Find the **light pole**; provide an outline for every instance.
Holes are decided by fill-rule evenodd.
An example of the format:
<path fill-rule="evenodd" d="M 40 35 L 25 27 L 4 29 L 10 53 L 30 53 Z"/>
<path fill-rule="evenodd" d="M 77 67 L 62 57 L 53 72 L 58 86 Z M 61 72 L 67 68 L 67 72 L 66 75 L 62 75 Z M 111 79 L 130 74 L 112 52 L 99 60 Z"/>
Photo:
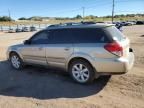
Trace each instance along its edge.
<path fill-rule="evenodd" d="M 9 29 L 11 29 L 10 23 L 11 21 L 11 17 L 10 10 L 8 8 L 8 12 L 9 20 Z"/>
<path fill-rule="evenodd" d="M 114 16 L 115 4 L 115 0 L 113 0 L 112 9 L 112 24 L 114 20 Z"/>
<path fill-rule="evenodd" d="M 82 10 L 83 20 L 84 22 L 85 12 L 85 7 L 82 7 Z"/>

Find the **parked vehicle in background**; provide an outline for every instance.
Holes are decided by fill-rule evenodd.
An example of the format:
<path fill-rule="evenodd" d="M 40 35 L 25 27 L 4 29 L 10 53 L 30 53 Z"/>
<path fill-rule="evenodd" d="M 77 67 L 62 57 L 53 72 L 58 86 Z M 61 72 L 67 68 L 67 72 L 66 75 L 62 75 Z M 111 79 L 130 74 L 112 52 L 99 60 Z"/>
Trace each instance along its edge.
<path fill-rule="evenodd" d="M 143 25 L 144 23 L 144 21 L 137 21 L 136 24 L 139 25 Z"/>
<path fill-rule="evenodd" d="M 117 29 L 119 29 L 122 33 L 123 29 L 123 24 L 122 26 L 121 22 L 113 22 L 113 23 Z"/>
<path fill-rule="evenodd" d="M 18 32 L 22 32 L 22 29 L 18 28 L 17 27 L 15 31 Z"/>
<path fill-rule="evenodd" d="M 36 27 L 32 26 L 30 27 L 30 31 L 37 31 Z"/>
<path fill-rule="evenodd" d="M 137 24 L 133 22 L 131 22 L 133 21 L 128 21 L 127 24 L 129 26 Z"/>
<path fill-rule="evenodd" d="M 132 26 L 134 24 L 130 22 L 122 22 L 120 23 L 124 26 Z"/>
<path fill-rule="evenodd" d="M 117 23 L 116 22 L 115 27 L 121 31 L 122 33 L 123 29 L 123 25 L 121 23 Z"/>
<path fill-rule="evenodd" d="M 31 64 L 47 66 L 60 68 L 70 73 L 71 77 L 77 82 L 83 84 L 91 82 L 96 78 L 101 75 L 123 74 L 127 72 L 132 68 L 134 61 L 134 57 L 133 50 L 130 48 L 129 39 L 122 34 L 114 25 L 104 24 L 100 24 L 78 23 L 76 26 L 75 22 L 74 24 L 61 24 L 50 26 L 43 30 L 38 32 L 29 39 L 24 42 L 25 43 L 9 47 L 7 52 L 7 56 L 9 59 L 12 66 L 16 69 L 21 69 L 27 64 Z"/>
<path fill-rule="evenodd" d="M 29 32 L 30 30 L 30 28 L 28 27 L 23 27 L 22 30 L 22 32 Z"/>
<path fill-rule="evenodd" d="M 7 31 L 10 33 L 14 33 L 16 31 L 12 28 L 11 28 Z"/>
<path fill-rule="evenodd" d="M 127 21 L 129 22 L 133 25 L 136 25 L 136 21 Z"/>

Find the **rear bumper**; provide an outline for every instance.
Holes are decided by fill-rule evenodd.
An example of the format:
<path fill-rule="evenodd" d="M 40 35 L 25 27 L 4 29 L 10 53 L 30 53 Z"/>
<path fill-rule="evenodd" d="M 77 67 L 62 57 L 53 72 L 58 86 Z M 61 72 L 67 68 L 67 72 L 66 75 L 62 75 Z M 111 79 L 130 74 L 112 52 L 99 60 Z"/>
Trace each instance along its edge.
<path fill-rule="evenodd" d="M 133 67 L 134 61 L 134 54 L 135 53 L 131 52 L 130 51 L 129 56 L 128 58 L 120 58 L 116 59 L 118 58 L 112 59 L 95 59 L 93 63 L 93 67 L 95 68 L 96 72 L 100 73 L 100 74 L 104 73 L 102 74 L 123 74 L 127 72 Z"/>
<path fill-rule="evenodd" d="M 127 73 L 132 67 L 133 67 L 135 58 L 134 55 L 133 51 L 132 53 L 131 51 L 129 54 L 129 57 L 125 63 L 125 67 L 127 69 L 125 69 Z"/>

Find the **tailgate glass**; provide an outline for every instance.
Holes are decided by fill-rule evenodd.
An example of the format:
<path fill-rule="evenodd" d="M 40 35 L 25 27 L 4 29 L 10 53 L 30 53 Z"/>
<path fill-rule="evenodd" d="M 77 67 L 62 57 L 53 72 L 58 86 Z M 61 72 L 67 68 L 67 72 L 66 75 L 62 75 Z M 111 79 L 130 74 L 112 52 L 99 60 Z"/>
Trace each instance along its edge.
<path fill-rule="evenodd" d="M 112 40 L 121 41 L 125 39 L 127 38 L 123 35 L 123 33 L 118 30 L 115 26 L 108 26 L 110 27 L 106 27 L 105 29 L 109 35 L 114 39 Z"/>

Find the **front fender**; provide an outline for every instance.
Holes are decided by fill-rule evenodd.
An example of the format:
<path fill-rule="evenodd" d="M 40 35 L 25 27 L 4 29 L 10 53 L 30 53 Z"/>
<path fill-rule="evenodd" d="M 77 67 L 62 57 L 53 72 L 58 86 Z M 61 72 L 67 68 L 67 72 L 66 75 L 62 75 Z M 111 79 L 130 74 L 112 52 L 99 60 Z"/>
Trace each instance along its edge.
<path fill-rule="evenodd" d="M 9 61 L 10 55 L 10 53 L 15 52 L 13 53 L 17 53 L 22 60 L 23 58 L 23 56 L 21 54 L 19 49 L 17 48 L 13 48 L 9 47 L 7 51 L 7 58 Z"/>

